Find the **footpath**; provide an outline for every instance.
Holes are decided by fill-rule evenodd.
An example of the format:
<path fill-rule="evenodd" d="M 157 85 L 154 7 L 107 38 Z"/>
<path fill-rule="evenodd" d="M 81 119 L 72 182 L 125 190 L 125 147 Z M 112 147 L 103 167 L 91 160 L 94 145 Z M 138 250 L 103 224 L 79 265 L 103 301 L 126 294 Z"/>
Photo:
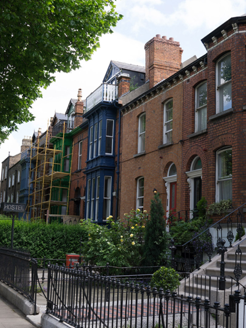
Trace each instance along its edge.
<path fill-rule="evenodd" d="M 27 321 L 26 317 L 21 311 L 8 301 L 1 295 L 0 296 L 0 328 L 11 328 L 15 327 L 22 328 L 31 328 L 36 327 Z"/>

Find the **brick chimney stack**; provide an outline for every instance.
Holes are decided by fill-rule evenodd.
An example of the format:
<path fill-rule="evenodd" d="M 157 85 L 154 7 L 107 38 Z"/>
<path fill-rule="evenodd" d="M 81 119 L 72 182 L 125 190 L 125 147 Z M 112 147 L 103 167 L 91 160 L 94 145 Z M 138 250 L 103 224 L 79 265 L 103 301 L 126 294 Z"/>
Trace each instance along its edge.
<path fill-rule="evenodd" d="M 82 89 L 78 89 L 78 96 L 77 94 L 78 99 L 75 105 L 75 113 L 74 124 L 74 128 L 75 128 L 81 124 L 82 124 L 83 118 L 83 108 L 84 104 L 82 100 Z"/>
<path fill-rule="evenodd" d="M 118 98 L 119 98 L 123 95 L 129 92 L 130 90 L 130 75 L 125 73 L 121 73 L 118 77 Z"/>
<path fill-rule="evenodd" d="M 166 36 L 161 37 L 158 33 L 157 35 L 145 44 L 146 80 L 149 80 L 150 88 L 151 88 L 155 85 L 162 80 L 167 78 L 179 70 L 181 66 L 181 60 L 183 51 L 180 46 L 179 42 L 173 40 L 173 38 L 169 38 L 169 40 L 167 40 Z"/>
<path fill-rule="evenodd" d="M 21 152 L 21 153 L 27 149 L 29 149 L 30 145 L 31 147 L 31 141 L 32 143 L 31 137 L 26 136 L 22 139 Z"/>

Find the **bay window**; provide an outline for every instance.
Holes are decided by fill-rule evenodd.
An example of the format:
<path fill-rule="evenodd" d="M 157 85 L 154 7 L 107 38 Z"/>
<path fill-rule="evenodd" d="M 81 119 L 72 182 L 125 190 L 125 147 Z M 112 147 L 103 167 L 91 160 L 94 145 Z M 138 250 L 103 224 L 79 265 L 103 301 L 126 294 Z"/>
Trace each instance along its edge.
<path fill-rule="evenodd" d="M 103 220 L 107 220 L 106 219 L 111 213 L 111 191 L 112 181 L 112 177 L 106 176 L 105 175 L 104 182 L 104 191 L 103 208 Z"/>
<path fill-rule="evenodd" d="M 114 121 L 110 119 L 107 119 L 106 124 L 106 144 L 105 153 L 108 155 L 112 155 L 113 153 L 113 137 Z"/>

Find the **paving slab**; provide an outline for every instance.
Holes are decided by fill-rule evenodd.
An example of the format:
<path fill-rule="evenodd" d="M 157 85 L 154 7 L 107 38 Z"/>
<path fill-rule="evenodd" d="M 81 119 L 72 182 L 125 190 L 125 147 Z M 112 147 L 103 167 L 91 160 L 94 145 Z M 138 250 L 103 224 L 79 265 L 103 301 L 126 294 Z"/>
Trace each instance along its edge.
<path fill-rule="evenodd" d="M 0 296 L 0 328 L 11 328 L 15 327 L 22 328 L 32 328 L 34 327 L 31 323 L 27 321 L 25 316 L 21 311 L 8 301 L 1 295 Z"/>

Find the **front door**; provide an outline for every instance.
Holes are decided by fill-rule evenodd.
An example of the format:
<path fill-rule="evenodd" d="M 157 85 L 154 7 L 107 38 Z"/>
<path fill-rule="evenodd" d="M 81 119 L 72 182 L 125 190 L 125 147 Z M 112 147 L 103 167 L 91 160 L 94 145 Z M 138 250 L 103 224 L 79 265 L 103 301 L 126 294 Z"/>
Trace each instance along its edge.
<path fill-rule="evenodd" d="M 170 213 L 171 213 L 175 215 L 176 211 L 176 194 L 177 186 L 177 182 L 172 182 L 174 183 L 170 183 L 170 200 L 169 207 Z"/>
<path fill-rule="evenodd" d="M 196 211 L 197 207 L 197 202 L 201 199 L 202 195 L 202 181 L 201 177 L 198 177 L 194 178 L 194 211 Z"/>

